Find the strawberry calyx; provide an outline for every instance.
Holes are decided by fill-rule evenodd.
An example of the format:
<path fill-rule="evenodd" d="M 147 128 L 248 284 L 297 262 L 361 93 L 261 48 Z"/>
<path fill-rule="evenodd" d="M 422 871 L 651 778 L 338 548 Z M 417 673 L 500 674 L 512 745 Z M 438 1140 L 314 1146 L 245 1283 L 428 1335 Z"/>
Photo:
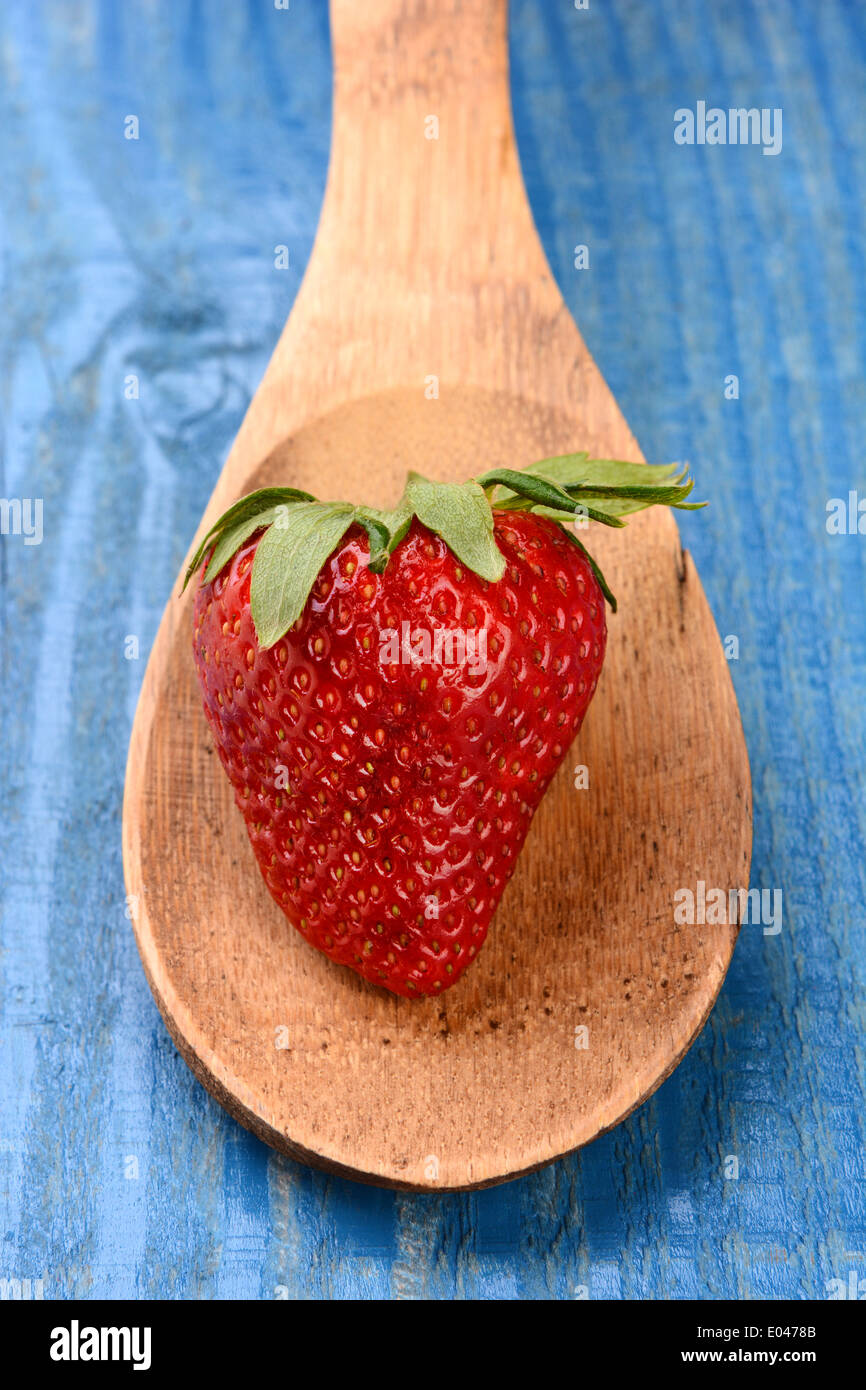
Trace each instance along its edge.
<path fill-rule="evenodd" d="M 442 538 L 462 564 L 488 582 L 499 582 L 505 571 L 505 559 L 494 538 L 494 512 L 527 511 L 554 521 L 585 555 L 613 612 L 617 602 L 595 561 L 573 530 L 576 520 L 622 528 L 628 515 L 657 504 L 690 511 L 707 504 L 687 501 L 695 483 L 679 464 L 652 465 L 594 459 L 584 452 L 545 459 L 527 470 L 496 469 L 460 484 L 435 482 L 410 472 L 401 501 L 389 512 L 345 502 L 321 502 L 309 493 L 291 488 L 264 488 L 250 494 L 232 505 L 202 538 L 187 568 L 183 588 L 203 565 L 203 579 L 214 580 L 239 549 L 255 532 L 264 531 L 255 553 L 251 577 L 250 608 L 259 644 L 266 649 L 279 640 L 300 617 L 320 569 L 352 525 L 360 525 L 369 536 L 369 570 L 381 574 L 415 518 Z"/>

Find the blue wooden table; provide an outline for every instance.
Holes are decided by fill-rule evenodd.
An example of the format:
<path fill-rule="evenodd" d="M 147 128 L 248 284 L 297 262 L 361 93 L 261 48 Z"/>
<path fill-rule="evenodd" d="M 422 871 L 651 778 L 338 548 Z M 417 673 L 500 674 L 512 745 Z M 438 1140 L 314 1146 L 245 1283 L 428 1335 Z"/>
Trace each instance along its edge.
<path fill-rule="evenodd" d="M 479 1194 L 415 1197 L 351 1185 L 277 1157 L 232 1122 L 195 1082 L 167 1037 L 140 968 L 124 900 L 119 831 L 125 752 L 146 656 L 185 549 L 297 290 L 316 230 L 330 138 L 329 32 L 323 0 L 202 5 L 194 0 L 6 0 L 0 19 L 2 497 L 7 501 L 2 542 L 2 1037 L 0 1057 L 0 1278 L 26 1280 L 45 1297 L 300 1298 L 823 1298 L 866 1281 L 863 1034 L 866 805 L 866 535 L 831 529 L 828 502 L 866 499 L 866 8 L 858 0 L 596 1 L 579 11 L 567 0 L 516 0 L 511 35 L 515 116 L 523 171 L 543 242 L 567 302 L 650 459 L 688 458 L 712 507 L 681 522 L 729 651 L 752 764 L 755 798 L 754 886 L 783 892 L 782 932 L 746 927 L 711 1021 L 680 1068 L 630 1120 L 574 1157 L 516 1183 Z M 766 156 L 759 145 L 676 144 L 674 112 L 706 106 L 782 109 L 783 148 Z M 275 268 L 275 245 L 289 247 L 288 269 Z"/>

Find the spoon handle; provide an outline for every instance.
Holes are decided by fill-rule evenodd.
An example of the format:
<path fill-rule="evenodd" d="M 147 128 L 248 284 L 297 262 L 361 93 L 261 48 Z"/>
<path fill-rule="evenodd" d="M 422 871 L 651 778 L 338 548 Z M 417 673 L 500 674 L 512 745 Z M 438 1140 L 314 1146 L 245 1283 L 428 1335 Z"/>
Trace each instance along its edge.
<path fill-rule="evenodd" d="M 482 294 L 527 272 L 527 259 L 537 275 L 549 274 L 534 228 L 519 169 L 510 108 L 506 0 L 371 0 L 331 0 L 335 84 L 331 162 L 312 274 L 357 272 L 373 307 L 380 287 L 392 290 L 398 281 L 447 313 L 452 294 Z"/>
<path fill-rule="evenodd" d="M 332 143 L 325 196 L 313 252 L 290 316 L 238 438 L 207 517 L 236 494 L 253 467 L 309 417 L 311 399 L 322 413 L 347 399 L 407 385 L 429 400 L 456 383 L 513 391 L 563 407 L 585 402 L 591 418 L 609 409 L 610 400 L 567 313 L 537 235 L 521 176 L 513 130 L 508 83 L 507 0 L 330 0 L 335 74 Z M 624 430 L 623 448 L 636 448 Z M 564 392 L 562 363 L 570 363 Z"/>

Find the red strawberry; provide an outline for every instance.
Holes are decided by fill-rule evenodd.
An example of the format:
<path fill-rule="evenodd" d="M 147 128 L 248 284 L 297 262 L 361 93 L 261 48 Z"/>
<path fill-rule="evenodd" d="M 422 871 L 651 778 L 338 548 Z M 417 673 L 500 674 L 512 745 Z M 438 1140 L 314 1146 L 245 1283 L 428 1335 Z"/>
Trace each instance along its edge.
<path fill-rule="evenodd" d="M 210 550 L 208 566 L 195 598 L 194 651 L 207 718 L 265 881 L 274 899 L 312 945 L 371 981 L 407 997 L 440 992 L 454 984 L 480 948 L 539 801 L 583 721 L 600 675 L 606 644 L 605 583 L 578 540 L 559 523 L 582 507 L 594 518 L 617 526 L 619 515 L 659 501 L 681 506 L 691 486 L 665 468 L 599 463 L 581 455 L 545 462 L 543 475 L 499 472 L 458 488 L 412 478 L 398 511 L 387 515 L 343 504 L 324 505 L 288 489 L 269 490 L 237 503 L 205 538 L 190 566 L 190 575 Z"/>

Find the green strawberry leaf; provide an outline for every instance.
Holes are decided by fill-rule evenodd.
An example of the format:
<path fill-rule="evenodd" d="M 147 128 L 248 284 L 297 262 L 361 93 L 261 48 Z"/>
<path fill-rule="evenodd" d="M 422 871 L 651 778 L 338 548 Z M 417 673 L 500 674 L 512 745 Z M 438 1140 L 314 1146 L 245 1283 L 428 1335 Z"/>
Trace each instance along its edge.
<path fill-rule="evenodd" d="M 314 500 L 310 494 L 291 488 L 267 488 L 257 490 L 240 499 L 229 508 L 208 531 L 197 548 L 186 571 L 183 587 L 185 589 L 192 576 L 200 567 L 205 553 L 217 535 L 246 520 L 277 506 L 291 504 L 301 501 L 309 502 Z M 219 570 L 213 570 L 212 561 L 208 566 L 211 579 L 216 578 Z M 236 551 L 232 551 L 221 563 L 225 564 Z M 236 550 L 243 541 L 239 541 Z"/>
<path fill-rule="evenodd" d="M 499 581 L 505 570 L 505 560 L 494 539 L 492 510 L 483 489 L 476 481 L 460 484 L 436 483 L 410 472 L 404 495 L 405 503 L 422 523 L 441 537 L 459 560 L 480 577 L 493 582 Z"/>
<path fill-rule="evenodd" d="M 388 558 L 393 553 L 397 546 L 407 533 L 414 515 L 412 510 L 405 502 L 403 498 L 397 507 L 390 511 L 382 511 L 371 508 L 358 508 L 358 518 L 364 525 L 364 517 L 368 517 L 380 523 L 389 532 L 389 539 L 386 548 Z"/>
<path fill-rule="evenodd" d="M 554 480 L 545 478 L 536 472 L 525 472 L 507 469 L 496 469 L 484 475 L 477 482 L 488 493 L 494 488 L 504 488 L 506 496 L 522 498 L 531 503 L 536 503 L 540 505 L 569 508 L 570 500 L 568 492 Z"/>
<path fill-rule="evenodd" d="M 685 503 L 685 499 L 694 484 L 686 481 L 688 470 L 677 464 L 650 465 L 616 460 L 590 459 L 585 452 L 543 459 L 531 468 L 531 474 L 556 484 L 576 500 L 587 502 L 607 517 L 620 517 L 635 513 L 650 505 L 669 505 L 682 509 L 695 509 L 706 504 Z M 497 488 L 493 496 L 493 506 L 524 509 L 527 505 L 514 490 Z"/>
<path fill-rule="evenodd" d="M 318 573 L 355 519 L 357 509 L 346 503 L 325 504 L 311 501 L 296 503 L 266 531 L 257 548 L 252 571 L 250 601 L 252 618 L 260 645 L 267 648 L 279 640 L 301 615 Z"/>
<path fill-rule="evenodd" d="M 685 510 L 698 509 L 707 504 L 685 502 L 695 483 L 688 477 L 688 470 L 676 464 L 650 465 L 591 459 L 584 452 L 544 460 L 525 474 L 523 488 L 507 475 L 509 470 L 496 470 L 478 480 L 489 491 L 493 483 L 492 502 L 496 509 L 537 511 L 537 506 L 527 489 L 528 485 L 544 482 L 551 484 L 581 506 L 570 508 L 607 525 L 624 524 L 616 520 L 653 505 L 666 505 Z M 552 501 L 554 507 L 562 506 L 561 501 Z"/>
<path fill-rule="evenodd" d="M 565 533 L 569 539 L 582 553 L 588 562 L 595 578 L 605 598 L 609 604 L 613 613 L 617 612 L 617 601 L 606 580 L 603 573 L 592 555 L 572 531 L 566 529 Z"/>
<path fill-rule="evenodd" d="M 271 525 L 276 518 L 277 513 L 276 508 L 270 508 L 235 524 L 220 532 L 210 556 L 203 570 L 203 579 L 214 580 L 250 536 L 258 530 Z"/>
<path fill-rule="evenodd" d="M 619 527 L 625 524 L 603 508 L 594 506 L 595 498 L 573 496 L 558 485 L 538 475 L 499 469 L 487 474 L 480 480 L 480 484 L 487 491 L 493 486 L 505 486 L 524 502 L 524 508 L 562 523 L 562 513 L 580 514 L 613 527 Z M 510 510 L 521 509 L 515 504 L 505 506 Z"/>
<path fill-rule="evenodd" d="M 356 508 L 355 519 L 367 532 L 369 543 L 369 555 L 368 568 L 374 573 L 382 573 L 386 567 L 392 548 L 392 530 L 387 517 L 367 508 Z"/>

